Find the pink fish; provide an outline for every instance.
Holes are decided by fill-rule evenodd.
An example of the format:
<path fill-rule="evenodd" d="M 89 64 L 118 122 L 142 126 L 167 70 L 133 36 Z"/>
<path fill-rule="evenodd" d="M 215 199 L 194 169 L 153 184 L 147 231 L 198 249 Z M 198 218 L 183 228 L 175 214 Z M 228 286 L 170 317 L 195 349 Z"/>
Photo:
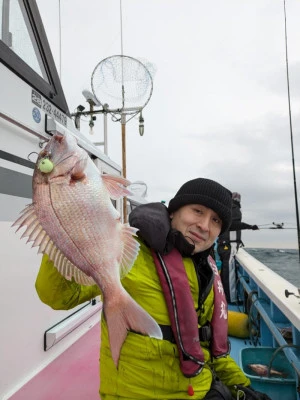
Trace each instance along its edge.
<path fill-rule="evenodd" d="M 248 364 L 248 367 L 258 375 L 261 376 L 267 376 L 268 374 L 268 366 L 263 364 Z M 286 374 L 280 371 L 274 370 L 276 369 L 271 369 L 270 371 L 270 375 L 275 375 L 283 377 L 287 376 L 286 375 Z"/>
<path fill-rule="evenodd" d="M 59 272 L 69 280 L 73 278 L 80 284 L 88 285 L 97 284 L 101 289 L 103 301 L 103 311 L 107 323 L 112 357 L 117 367 L 121 349 L 129 330 L 161 339 L 162 335 L 160 328 L 153 318 L 133 300 L 121 285 L 120 278 L 130 271 L 139 250 L 139 244 L 133 237 L 136 233 L 136 229 L 121 223 L 119 214 L 110 201 L 130 194 L 126 187 L 131 183 L 122 177 L 101 174 L 85 150 L 79 147 L 75 138 L 70 134 L 61 135 L 57 133 L 51 139 L 39 155 L 33 177 L 33 203 L 23 210 L 22 215 L 12 226 L 27 227 L 22 237 L 28 237 L 28 242 L 33 242 L 32 247 L 39 246 L 39 253 L 46 253 L 54 263 Z"/>

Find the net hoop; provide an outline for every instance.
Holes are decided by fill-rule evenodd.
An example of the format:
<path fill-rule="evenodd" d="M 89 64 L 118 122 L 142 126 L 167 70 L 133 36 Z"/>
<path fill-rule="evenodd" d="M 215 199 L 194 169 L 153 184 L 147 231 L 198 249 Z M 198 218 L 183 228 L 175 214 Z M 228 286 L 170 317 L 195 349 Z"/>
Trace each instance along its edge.
<path fill-rule="evenodd" d="M 148 103 L 152 95 L 153 89 L 153 80 L 151 74 L 146 66 L 140 61 L 130 56 L 118 55 L 114 55 L 104 59 L 97 64 L 91 76 L 91 86 L 94 95 L 102 107 L 113 114 L 136 114 L 142 110 Z"/>

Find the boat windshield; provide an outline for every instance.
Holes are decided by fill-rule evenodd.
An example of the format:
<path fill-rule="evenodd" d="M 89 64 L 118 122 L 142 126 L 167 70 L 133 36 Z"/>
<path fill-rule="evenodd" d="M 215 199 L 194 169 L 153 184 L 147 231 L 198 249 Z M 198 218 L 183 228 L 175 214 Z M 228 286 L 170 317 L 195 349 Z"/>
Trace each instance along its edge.
<path fill-rule="evenodd" d="M 49 82 L 47 75 L 38 46 L 37 42 L 26 11 L 23 2 L 7 0 L 0 0 L 0 12 L 1 20 L 0 18 L 1 30 L 1 40 L 28 65 L 45 80 Z"/>

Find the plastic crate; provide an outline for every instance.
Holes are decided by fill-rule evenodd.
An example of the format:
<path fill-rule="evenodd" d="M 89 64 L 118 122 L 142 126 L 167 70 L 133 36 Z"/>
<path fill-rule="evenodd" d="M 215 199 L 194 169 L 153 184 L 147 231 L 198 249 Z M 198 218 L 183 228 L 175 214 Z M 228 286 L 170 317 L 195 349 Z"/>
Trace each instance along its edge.
<path fill-rule="evenodd" d="M 285 377 L 279 377 L 272 375 L 269 377 L 255 375 L 257 374 L 249 368 L 248 364 L 263 364 L 268 366 L 276 348 L 264 347 L 252 347 L 250 348 L 243 348 L 240 353 L 240 364 L 242 369 L 245 374 L 251 381 L 251 385 L 254 389 L 265 393 L 273 400 L 280 400 L 284 399 L 289 400 L 297 400 L 295 372 L 282 351 L 278 352 L 273 360 L 271 368 L 284 373 Z"/>

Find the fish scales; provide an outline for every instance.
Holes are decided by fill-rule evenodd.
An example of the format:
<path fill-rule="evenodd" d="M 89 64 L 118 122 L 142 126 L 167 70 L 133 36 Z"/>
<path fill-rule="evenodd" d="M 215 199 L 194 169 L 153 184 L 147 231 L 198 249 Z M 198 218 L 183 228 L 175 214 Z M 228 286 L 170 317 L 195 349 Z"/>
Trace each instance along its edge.
<path fill-rule="evenodd" d="M 80 263 L 82 269 L 88 273 L 90 265 L 96 265 L 106 261 L 108 251 L 104 251 L 109 247 L 110 249 L 109 254 L 114 254 L 114 252 L 121 252 L 121 243 L 118 239 L 119 233 L 116 228 L 117 222 L 113 217 L 115 214 L 113 206 L 110 214 L 109 210 L 105 213 L 99 213 L 99 203 L 110 202 L 109 196 L 101 193 L 101 183 L 99 174 L 98 185 L 97 191 L 94 176 L 91 184 L 80 182 L 77 184 L 70 184 L 66 182 L 60 184 L 47 186 L 50 192 L 47 196 L 49 199 L 49 204 L 46 208 L 48 219 L 49 213 L 52 213 L 52 238 L 63 251 L 67 258 L 75 264 Z M 37 200 L 38 204 L 38 210 L 44 210 L 42 206 L 39 202 L 45 202 L 46 193 L 38 193 L 39 185 L 34 196 Z M 108 246 L 99 248 L 99 244 L 102 239 Z M 100 278 L 102 278 L 102 273 L 106 274 L 107 270 L 99 269 Z M 40 221 L 44 217 L 40 214 Z M 59 229 L 61 224 L 64 229 Z M 46 190 L 43 185 L 42 190 Z M 83 185 L 84 191 L 81 190 Z"/>
<path fill-rule="evenodd" d="M 120 177 L 101 174 L 86 152 L 77 145 L 77 140 L 71 135 L 66 133 L 54 135 L 39 155 L 33 177 L 33 204 L 26 208 L 14 225 L 27 226 L 23 235 L 33 242 L 33 246 L 39 246 L 39 252 L 48 254 L 61 274 L 68 279 L 74 278 L 79 284 L 97 284 L 101 289 L 103 300 L 103 312 L 107 323 L 112 357 L 117 367 L 121 348 L 129 330 L 161 339 L 163 334 L 154 319 L 133 300 L 121 285 L 120 277 L 129 271 L 138 253 L 139 244 L 133 237 L 137 230 L 122 224 L 117 210 L 113 206 L 111 200 L 130 194 L 126 188 L 130 182 Z M 47 165 L 47 170 L 43 170 L 43 165 Z"/>

